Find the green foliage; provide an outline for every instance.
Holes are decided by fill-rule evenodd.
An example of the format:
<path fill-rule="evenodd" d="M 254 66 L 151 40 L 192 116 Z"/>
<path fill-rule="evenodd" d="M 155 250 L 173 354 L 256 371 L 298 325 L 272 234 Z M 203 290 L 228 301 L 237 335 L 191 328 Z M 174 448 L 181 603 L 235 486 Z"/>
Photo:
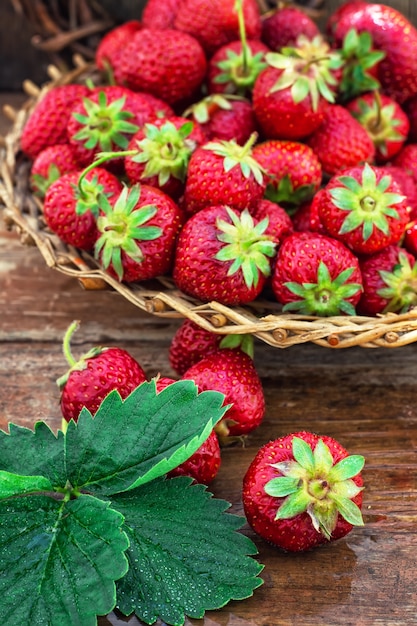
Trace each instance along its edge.
<path fill-rule="evenodd" d="M 198 449 L 227 410 L 222 393 L 211 391 L 199 393 L 193 381 L 178 381 L 157 394 L 154 380 L 138 386 L 124 401 L 116 391 L 107 396 L 94 417 L 84 409 L 76 422 L 70 422 L 67 431 L 54 434 L 44 422 L 37 422 L 32 430 L 11 424 L 8 433 L 0 431 L 0 612 L 3 626 L 29 623 L 34 626 L 95 626 L 99 615 L 109 614 L 116 606 L 127 615 L 134 612 L 149 625 L 160 619 L 173 626 L 184 625 L 186 615 L 200 618 L 206 610 L 219 608 L 230 600 L 248 597 L 262 581 L 257 576 L 263 567 L 250 557 L 257 552 L 251 541 L 238 531 L 243 519 L 225 512 L 229 503 L 213 498 L 203 485 L 194 485 L 186 478 L 166 479 L 165 474 L 188 458 Z"/>

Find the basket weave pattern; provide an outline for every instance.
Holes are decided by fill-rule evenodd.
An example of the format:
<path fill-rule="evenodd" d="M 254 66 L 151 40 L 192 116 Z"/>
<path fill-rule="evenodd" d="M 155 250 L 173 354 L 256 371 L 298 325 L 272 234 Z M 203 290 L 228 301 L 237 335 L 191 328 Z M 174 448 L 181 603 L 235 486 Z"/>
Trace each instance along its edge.
<path fill-rule="evenodd" d="M 163 277 L 145 284 L 130 284 L 120 283 L 101 269 L 91 256 L 64 244 L 46 228 L 43 218 L 41 202 L 31 194 L 29 186 L 30 162 L 21 154 L 19 146 L 20 135 L 27 119 L 40 97 L 54 86 L 94 76 L 95 68 L 80 57 L 74 57 L 75 70 L 63 74 L 52 65 L 50 72 L 51 80 L 40 89 L 28 81 L 24 86 L 29 98 L 19 112 L 7 106 L 5 112 L 12 122 L 11 130 L 1 139 L 0 156 L 0 200 L 3 207 L 3 218 L 7 228 L 18 230 L 23 243 L 37 246 L 48 267 L 78 279 L 84 288 L 90 290 L 113 289 L 140 309 L 156 316 L 174 318 L 188 318 L 207 330 L 221 334 L 251 334 L 271 346 L 282 348 L 309 342 L 325 347 L 338 349 L 356 346 L 368 348 L 383 347 L 387 348 L 400 347 L 417 341 L 417 307 L 404 314 L 388 314 L 375 317 L 355 316 L 319 317 L 282 313 L 279 303 L 260 299 L 244 307 L 229 307 L 216 302 L 203 303 L 187 296 L 178 290 L 170 277 Z"/>

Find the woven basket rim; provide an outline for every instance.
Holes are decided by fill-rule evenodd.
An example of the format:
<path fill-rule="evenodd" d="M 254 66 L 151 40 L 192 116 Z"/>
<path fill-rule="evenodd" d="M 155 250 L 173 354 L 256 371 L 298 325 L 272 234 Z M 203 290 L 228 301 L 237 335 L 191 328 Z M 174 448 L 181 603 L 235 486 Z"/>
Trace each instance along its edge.
<path fill-rule="evenodd" d="M 4 222 L 7 228 L 17 230 L 20 234 L 22 243 L 36 246 L 48 267 L 77 279 L 86 290 L 112 289 L 144 312 L 160 317 L 189 319 L 204 329 L 223 335 L 236 334 L 250 334 L 267 344 L 277 348 L 287 348 L 298 344 L 311 343 L 324 347 L 338 349 L 358 346 L 366 348 L 390 348 L 401 347 L 417 341 L 417 306 L 404 314 L 389 313 L 375 317 L 359 316 L 344 316 L 322 317 L 283 313 L 279 304 L 268 300 L 258 299 L 246 306 L 230 307 L 213 301 L 204 303 L 186 295 L 178 290 L 169 275 L 145 283 L 129 284 L 121 283 L 100 268 L 95 260 L 89 255 L 63 243 L 45 228 L 42 222 L 42 203 L 29 193 L 29 160 L 22 158 L 19 141 L 24 124 L 39 99 L 54 86 L 69 83 L 96 72 L 95 64 L 87 63 L 81 56 L 74 56 L 74 70 L 62 74 L 54 65 L 48 69 L 51 80 L 39 88 L 28 80 L 22 87 L 29 98 L 18 111 L 6 106 L 4 111 L 11 121 L 11 128 L 1 140 L 0 165 L 0 197 Z"/>

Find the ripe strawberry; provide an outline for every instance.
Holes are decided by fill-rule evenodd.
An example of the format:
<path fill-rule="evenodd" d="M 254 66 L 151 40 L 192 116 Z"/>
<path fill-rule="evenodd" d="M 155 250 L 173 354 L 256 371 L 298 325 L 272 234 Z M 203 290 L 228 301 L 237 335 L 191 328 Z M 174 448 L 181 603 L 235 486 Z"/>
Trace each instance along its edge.
<path fill-rule="evenodd" d="M 319 190 L 310 202 L 307 202 L 299 206 L 295 213 L 293 213 L 291 217 L 295 232 L 296 231 L 301 232 L 305 231 L 318 232 L 322 234 L 327 234 L 319 219 L 318 212 L 318 195 L 322 192 Z"/>
<path fill-rule="evenodd" d="M 277 246 L 290 234 L 294 231 L 293 223 L 291 217 L 284 208 L 275 202 L 271 201 L 266 198 L 262 198 L 251 210 L 251 214 L 255 220 L 256 223 L 266 219 L 268 224 L 265 230 L 265 234 L 270 237 Z"/>
<path fill-rule="evenodd" d="M 397 313 L 405 313 L 412 307 L 417 306 L 417 266 L 415 257 L 403 247 L 396 245 L 391 245 L 376 253 L 361 260 L 360 265 L 363 281 L 363 292 L 357 308 L 359 314 L 364 315 L 376 316 L 380 313 L 392 312 Z"/>
<path fill-rule="evenodd" d="M 189 162 L 184 197 L 184 203 L 187 213 L 192 214 L 208 206 L 224 204 L 236 209 L 241 210 L 255 203 L 263 196 L 266 184 L 264 180 L 261 168 L 252 155 L 252 147 L 257 135 L 253 134 L 242 147 L 233 140 L 209 142 L 201 146 L 194 151 Z"/>
<path fill-rule="evenodd" d="M 102 198 L 108 198 L 117 197 L 121 190 L 122 186 L 118 178 L 113 174 L 102 168 L 97 167 L 90 170 L 85 176 L 80 187 L 79 180 L 84 171 L 79 170 L 63 175 L 48 187 L 44 201 L 44 218 L 49 228 L 64 242 L 84 250 L 91 251 L 94 247 L 98 234 L 96 223 L 100 210 L 99 206 Z"/>
<path fill-rule="evenodd" d="M 180 116 L 169 116 L 171 117 L 156 118 L 151 122 L 146 123 L 131 139 L 127 149 L 135 153 L 126 156 L 124 161 L 125 171 L 131 183 L 142 182 L 148 185 L 159 188 L 177 201 L 184 191 L 185 181 L 189 160 L 193 151 L 206 140 L 205 135 L 198 123 L 190 121 Z"/>
<path fill-rule="evenodd" d="M 109 199 L 102 197 L 101 214 L 96 222 L 100 237 L 96 241 L 94 253 L 101 266 L 120 281 L 131 282 L 147 280 L 168 273 L 172 268 L 176 239 L 183 222 L 183 213 L 176 203 L 165 193 L 151 186 L 137 184 L 130 188 L 125 186 L 119 196 Z"/>
<path fill-rule="evenodd" d="M 64 338 L 64 354 L 70 366 L 68 372 L 58 379 L 57 383 L 61 392 L 60 404 L 63 417 L 67 422 L 72 419 L 76 421 L 83 407 L 85 407 L 94 415 L 104 398 L 113 390 L 117 390 L 124 400 L 136 387 L 146 380 L 145 372 L 138 362 L 125 350 L 117 347 L 95 347 L 77 360 L 72 355 L 70 349 L 70 341 L 73 333 L 78 327 L 78 322 L 73 322 L 68 329 Z"/>
<path fill-rule="evenodd" d="M 348 314 L 353 315 L 362 291 L 362 282 L 358 259 L 343 243 L 325 235 L 306 231 L 294 233 L 285 238 L 278 251 L 271 283 L 276 298 L 282 304 L 284 312 L 295 312 L 308 315 L 328 316 Z"/>
<path fill-rule="evenodd" d="M 383 92 L 401 104 L 417 93 L 417 30 L 414 26 L 401 12 L 394 8 L 383 4 L 358 2 L 356 7 L 352 5 L 338 15 L 338 19 L 332 19 L 332 31 L 336 46 L 339 46 L 349 30 L 353 28 L 359 33 L 365 31 L 370 33 L 375 48 L 384 52 L 385 56 L 378 65 L 378 78 L 381 84 Z"/>
<path fill-rule="evenodd" d="M 407 116 L 409 121 L 410 127 L 408 135 L 408 140 L 411 144 L 417 142 L 417 94 L 407 100 L 402 106 Z"/>
<path fill-rule="evenodd" d="M 350 455 L 340 443 L 330 436 L 321 436 L 305 431 L 301 431 L 278 438 L 261 447 L 246 472 L 243 482 L 243 505 L 247 521 L 254 531 L 268 543 L 289 552 L 302 552 L 345 536 L 356 526 L 363 526 L 364 522 L 361 514 L 363 482 L 361 473 L 365 459 L 360 455 Z"/>
<path fill-rule="evenodd" d="M 207 65 L 205 54 L 197 39 L 186 33 L 171 29 L 159 30 L 144 28 L 137 33 L 133 35 L 124 48 L 115 77 L 117 82 L 125 85 L 134 91 L 145 91 L 165 101 L 170 105 L 178 104 L 193 96 L 197 93 L 205 77 Z"/>
<path fill-rule="evenodd" d="M 417 184 L 417 143 L 407 143 L 397 154 L 392 161 L 392 165 L 394 165 L 403 169 L 414 178 Z"/>
<path fill-rule="evenodd" d="M 243 304 L 253 301 L 261 292 L 271 271 L 270 258 L 275 255 L 275 244 L 265 232 L 268 224 L 267 219 L 256 223 L 246 209 L 241 213 L 223 205 L 205 207 L 186 222 L 178 238 L 173 273 L 173 278 L 177 287 L 186 293 L 206 302 L 214 300 L 223 304 Z"/>
<path fill-rule="evenodd" d="M 133 19 L 113 28 L 103 36 L 98 45 L 95 52 L 95 62 L 100 71 L 108 71 L 112 77 L 114 69 L 120 63 L 120 56 L 126 43 L 136 32 L 142 28 L 142 24 L 139 20 Z"/>
<path fill-rule="evenodd" d="M 402 246 L 417 259 L 417 222 L 415 219 L 407 225 L 404 237 L 402 241 Z"/>
<path fill-rule="evenodd" d="M 320 194 L 318 205 L 319 218 L 330 235 L 342 241 L 357 254 L 372 254 L 391 244 L 397 243 L 403 235 L 409 219 L 410 210 L 407 200 L 400 187 L 393 177 L 385 173 L 383 168 L 366 165 L 346 169 L 339 175 L 333 176 Z"/>
<path fill-rule="evenodd" d="M 266 67 L 265 54 L 270 51 L 268 47 L 258 40 L 254 40 L 244 41 L 238 40 L 229 43 L 219 48 L 210 59 L 208 65 L 207 85 L 209 94 L 220 93 L 235 94 L 243 96 L 250 97 L 255 81 L 260 72 Z"/>
<path fill-rule="evenodd" d="M 63 144 L 68 142 L 67 137 L 67 127 L 72 111 L 74 103 L 82 97 L 89 93 L 89 89 L 85 85 L 71 84 L 61 85 L 51 89 L 42 96 L 35 106 L 26 123 L 22 131 L 20 139 L 21 150 L 33 160 L 44 148 L 56 144 Z"/>
<path fill-rule="evenodd" d="M 304 139 L 317 129 L 322 121 L 329 102 L 334 102 L 337 83 L 336 70 L 343 64 L 339 53 L 331 50 L 329 44 L 318 34 L 312 41 L 300 36 L 295 47 L 283 48 L 280 53 L 272 52 L 266 54 L 267 67 L 258 75 L 252 92 L 254 112 L 265 139 Z"/>
<path fill-rule="evenodd" d="M 410 210 L 409 219 L 413 220 L 417 218 L 417 179 L 415 179 L 411 173 L 404 168 L 397 165 L 389 164 L 383 166 L 384 171 L 388 174 L 392 176 L 395 181 L 399 184 L 401 191 L 406 197 Z"/>
<path fill-rule="evenodd" d="M 220 422 L 215 427 L 215 431 L 221 436 L 244 436 L 251 432 L 260 425 L 263 419 L 265 410 L 265 400 L 262 384 L 257 372 L 252 358 L 241 350 L 224 348 L 211 353 L 191 367 L 185 372 L 182 378 L 193 380 L 197 386 L 199 391 L 211 390 L 219 391 L 225 395 L 224 405 L 231 405 Z"/>
<path fill-rule="evenodd" d="M 173 29 L 176 14 L 178 10 L 178 7 L 182 0 L 164 0 L 164 3 L 159 0 L 147 0 L 142 12 L 142 17 L 141 17 L 143 26 L 147 28 L 160 30 L 165 29 Z"/>
<path fill-rule="evenodd" d="M 73 146 L 69 144 L 59 144 L 45 147 L 35 158 L 31 166 L 30 175 L 30 183 L 31 189 L 38 197 L 43 198 L 50 185 L 63 175 L 80 169 L 80 165 L 76 157 L 76 152 Z"/>
<path fill-rule="evenodd" d="M 174 23 L 176 29 L 190 34 L 198 40 L 209 57 L 213 55 L 220 47 L 228 43 L 239 39 L 240 27 L 236 0 L 182 0 L 179 4 Z M 261 32 L 261 19 L 259 7 L 256 0 L 245 0 L 241 5 L 247 39 L 259 39 Z"/>
<path fill-rule="evenodd" d="M 382 164 L 391 160 L 401 149 L 407 140 L 410 124 L 406 113 L 397 102 L 387 95 L 381 94 L 377 91 L 373 91 L 359 96 L 355 98 L 346 104 L 346 108 L 359 122 L 365 129 L 372 140 L 375 147 L 375 157 L 376 163 Z"/>
<path fill-rule="evenodd" d="M 325 174 L 331 177 L 345 168 L 360 165 L 365 162 L 374 162 L 375 148 L 374 143 L 365 129 L 348 111 L 344 106 L 335 104 L 329 106 L 324 115 L 324 120 L 315 132 L 310 135 L 306 142 L 316 155 Z"/>
<path fill-rule="evenodd" d="M 319 159 L 310 147 L 303 143 L 289 140 L 276 140 L 270 139 L 257 144 L 253 150 L 253 157 L 262 167 L 265 172 L 267 187 L 265 193 L 265 197 L 281 205 L 290 212 L 300 204 L 311 199 L 322 183 L 322 169 Z"/>
<path fill-rule="evenodd" d="M 320 32 L 316 23 L 299 6 L 283 6 L 266 14 L 262 22 L 262 27 L 261 40 L 273 51 L 279 52 L 283 47 L 295 45 L 299 35 L 303 35 L 309 39 L 313 39 Z"/>
<path fill-rule="evenodd" d="M 249 139 L 252 134 L 256 132 L 256 121 L 251 102 L 247 99 L 232 95 L 224 94 L 214 94 L 205 97 L 191 105 L 183 112 L 183 116 L 188 117 L 192 119 L 199 124 L 205 134 L 207 141 L 215 140 L 220 141 L 229 141 L 233 140 L 240 145 L 244 145 Z"/>

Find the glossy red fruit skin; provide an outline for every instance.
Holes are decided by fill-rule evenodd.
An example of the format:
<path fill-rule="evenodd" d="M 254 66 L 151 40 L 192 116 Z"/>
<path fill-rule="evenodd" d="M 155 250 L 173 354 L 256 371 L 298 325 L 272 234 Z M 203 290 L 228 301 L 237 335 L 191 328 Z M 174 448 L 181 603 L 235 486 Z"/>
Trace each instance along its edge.
<path fill-rule="evenodd" d="M 120 56 L 125 44 L 136 32 L 142 28 L 142 24 L 139 20 L 133 19 L 118 26 L 114 27 L 102 37 L 96 49 L 95 56 L 95 61 L 98 69 L 102 71 L 106 70 L 106 65 L 113 67 L 117 66 Z"/>
<path fill-rule="evenodd" d="M 203 50 L 197 39 L 185 33 L 175 30 L 155 30 L 143 28 L 131 38 L 124 48 L 116 74 L 116 79 L 119 84 L 125 85 L 134 91 L 141 91 L 148 92 L 172 105 L 185 101 L 197 93 L 205 77 L 207 66 L 207 61 Z"/>
<path fill-rule="evenodd" d="M 21 150 L 28 156 L 33 159 L 45 148 L 51 145 L 67 143 L 67 126 L 72 113 L 73 107 L 78 100 L 89 93 L 89 89 L 85 85 L 75 84 L 70 84 L 55 87 L 46 93 L 39 101 L 30 115 L 22 131 L 20 139 Z"/>
<path fill-rule="evenodd" d="M 222 338 L 222 335 L 214 333 L 201 327 L 190 319 L 185 319 L 175 333 L 172 338 L 169 348 L 169 359 L 171 366 L 177 374 L 181 376 L 193 365 L 217 349 Z"/>
<path fill-rule="evenodd" d="M 86 360 L 86 368 L 78 370 L 72 370 L 61 392 L 60 404 L 63 417 L 67 422 L 71 419 L 77 420 L 82 408 L 85 407 L 94 415 L 103 400 L 112 390 L 116 389 L 124 400 L 138 385 L 146 380 L 146 375 L 142 367 L 127 351 L 120 348 L 108 348 L 99 354 Z"/>
<path fill-rule="evenodd" d="M 252 134 L 257 131 L 256 121 L 251 102 L 246 99 L 230 101 L 231 109 L 225 109 L 215 106 L 211 107 L 209 113 L 209 120 L 200 125 L 205 134 L 207 141 L 226 141 L 235 140 L 237 144 L 244 145 L 249 139 Z"/>
<path fill-rule="evenodd" d="M 298 103 L 294 102 L 289 88 L 283 89 L 273 92 L 271 90 L 283 71 L 268 66 L 258 76 L 255 82 L 252 94 L 254 112 L 264 139 L 286 139 L 297 140 L 306 138 L 317 129 L 323 120 L 328 103 L 324 98 L 320 97 L 317 110 L 313 110 L 310 95 Z"/>
<path fill-rule="evenodd" d="M 329 542 L 323 535 L 314 529 L 310 516 L 306 512 L 299 514 L 291 519 L 275 520 L 275 515 L 284 498 L 278 498 L 270 496 L 264 491 L 265 484 L 281 474 L 271 465 L 275 463 L 294 460 L 292 452 L 292 442 L 294 437 L 301 438 L 314 448 L 320 438 L 329 447 L 335 463 L 348 456 L 348 452 L 335 440 L 328 436 L 319 436 L 315 434 L 301 431 L 271 441 L 260 448 L 244 476 L 242 493 L 243 505 L 246 518 L 253 531 L 267 542 L 283 550 L 290 552 L 301 552 Z M 331 542 L 347 535 L 354 527 L 339 515 L 336 527 L 332 535 Z M 362 505 L 362 491 L 352 500 L 360 509 Z M 360 488 L 363 484 L 363 477 L 359 474 L 352 479 Z"/>
<path fill-rule="evenodd" d="M 261 424 L 265 411 L 265 399 L 262 384 L 252 359 L 245 353 L 238 349 L 223 348 L 216 351 L 199 361 L 185 372 L 182 378 L 193 380 L 197 386 L 199 391 L 210 390 L 218 391 L 225 395 L 224 405 L 232 404 L 220 422 L 225 421 L 228 427 L 228 436 L 243 436 L 251 432 Z"/>
<path fill-rule="evenodd" d="M 402 242 L 403 247 L 409 252 L 417 259 L 417 221 L 415 220 L 410 222 L 407 226 L 404 238 Z"/>
<path fill-rule="evenodd" d="M 303 11 L 297 7 L 293 6 L 285 6 L 274 11 L 269 15 L 265 16 L 262 22 L 262 28 L 261 39 L 271 50 L 279 52 L 283 46 L 294 46 L 299 35 L 303 34 L 309 39 L 313 39 L 320 32 L 316 23 Z"/>
<path fill-rule="evenodd" d="M 76 157 L 76 150 L 69 144 L 59 144 L 46 147 L 36 156 L 31 166 L 30 177 L 31 188 L 35 193 L 39 193 L 43 196 L 34 177 L 41 177 L 48 185 L 48 179 L 52 165 L 58 170 L 60 176 L 80 169 L 80 164 Z M 55 181 L 49 181 L 51 183 Z"/>
<path fill-rule="evenodd" d="M 217 237 L 220 231 L 217 226 L 218 219 L 231 223 L 225 204 L 206 207 L 188 219 L 181 230 L 177 241 L 173 273 L 175 285 L 185 293 L 193 296 L 204 302 L 208 302 L 212 300 L 228 305 L 244 304 L 253 301 L 261 292 L 266 282 L 265 276 L 260 272 L 258 282 L 247 287 L 242 271 L 238 271 L 228 277 L 231 261 L 222 261 L 214 258 L 224 245 Z"/>
<path fill-rule="evenodd" d="M 189 476 L 197 483 L 208 485 L 214 480 L 220 468 L 221 462 L 221 453 L 220 444 L 217 435 L 213 430 L 205 441 L 192 456 L 166 475 L 170 478 L 177 476 Z"/>
<path fill-rule="evenodd" d="M 90 252 L 94 247 L 98 234 L 95 217 L 89 209 L 79 216 L 76 211 L 78 181 L 83 170 L 79 169 L 62 176 L 48 187 L 44 200 L 44 218 L 49 228 L 65 243 Z M 103 168 L 93 168 L 86 176 L 86 180 L 90 181 L 96 178 L 97 182 L 97 188 L 108 195 L 109 200 L 118 196 L 122 188 L 120 180 L 113 174 Z"/>
<path fill-rule="evenodd" d="M 157 30 L 174 28 L 175 17 L 179 6 L 182 0 L 164 0 L 164 3 L 159 0 L 147 0 L 142 12 L 142 23 L 144 27 Z"/>
<path fill-rule="evenodd" d="M 265 231 L 265 234 L 269 235 L 276 244 L 280 245 L 287 236 L 291 234 L 294 230 L 293 224 L 290 216 L 283 207 L 276 203 L 264 198 L 259 201 L 251 211 L 251 213 L 257 222 L 263 219 L 268 219 L 268 225 Z"/>

